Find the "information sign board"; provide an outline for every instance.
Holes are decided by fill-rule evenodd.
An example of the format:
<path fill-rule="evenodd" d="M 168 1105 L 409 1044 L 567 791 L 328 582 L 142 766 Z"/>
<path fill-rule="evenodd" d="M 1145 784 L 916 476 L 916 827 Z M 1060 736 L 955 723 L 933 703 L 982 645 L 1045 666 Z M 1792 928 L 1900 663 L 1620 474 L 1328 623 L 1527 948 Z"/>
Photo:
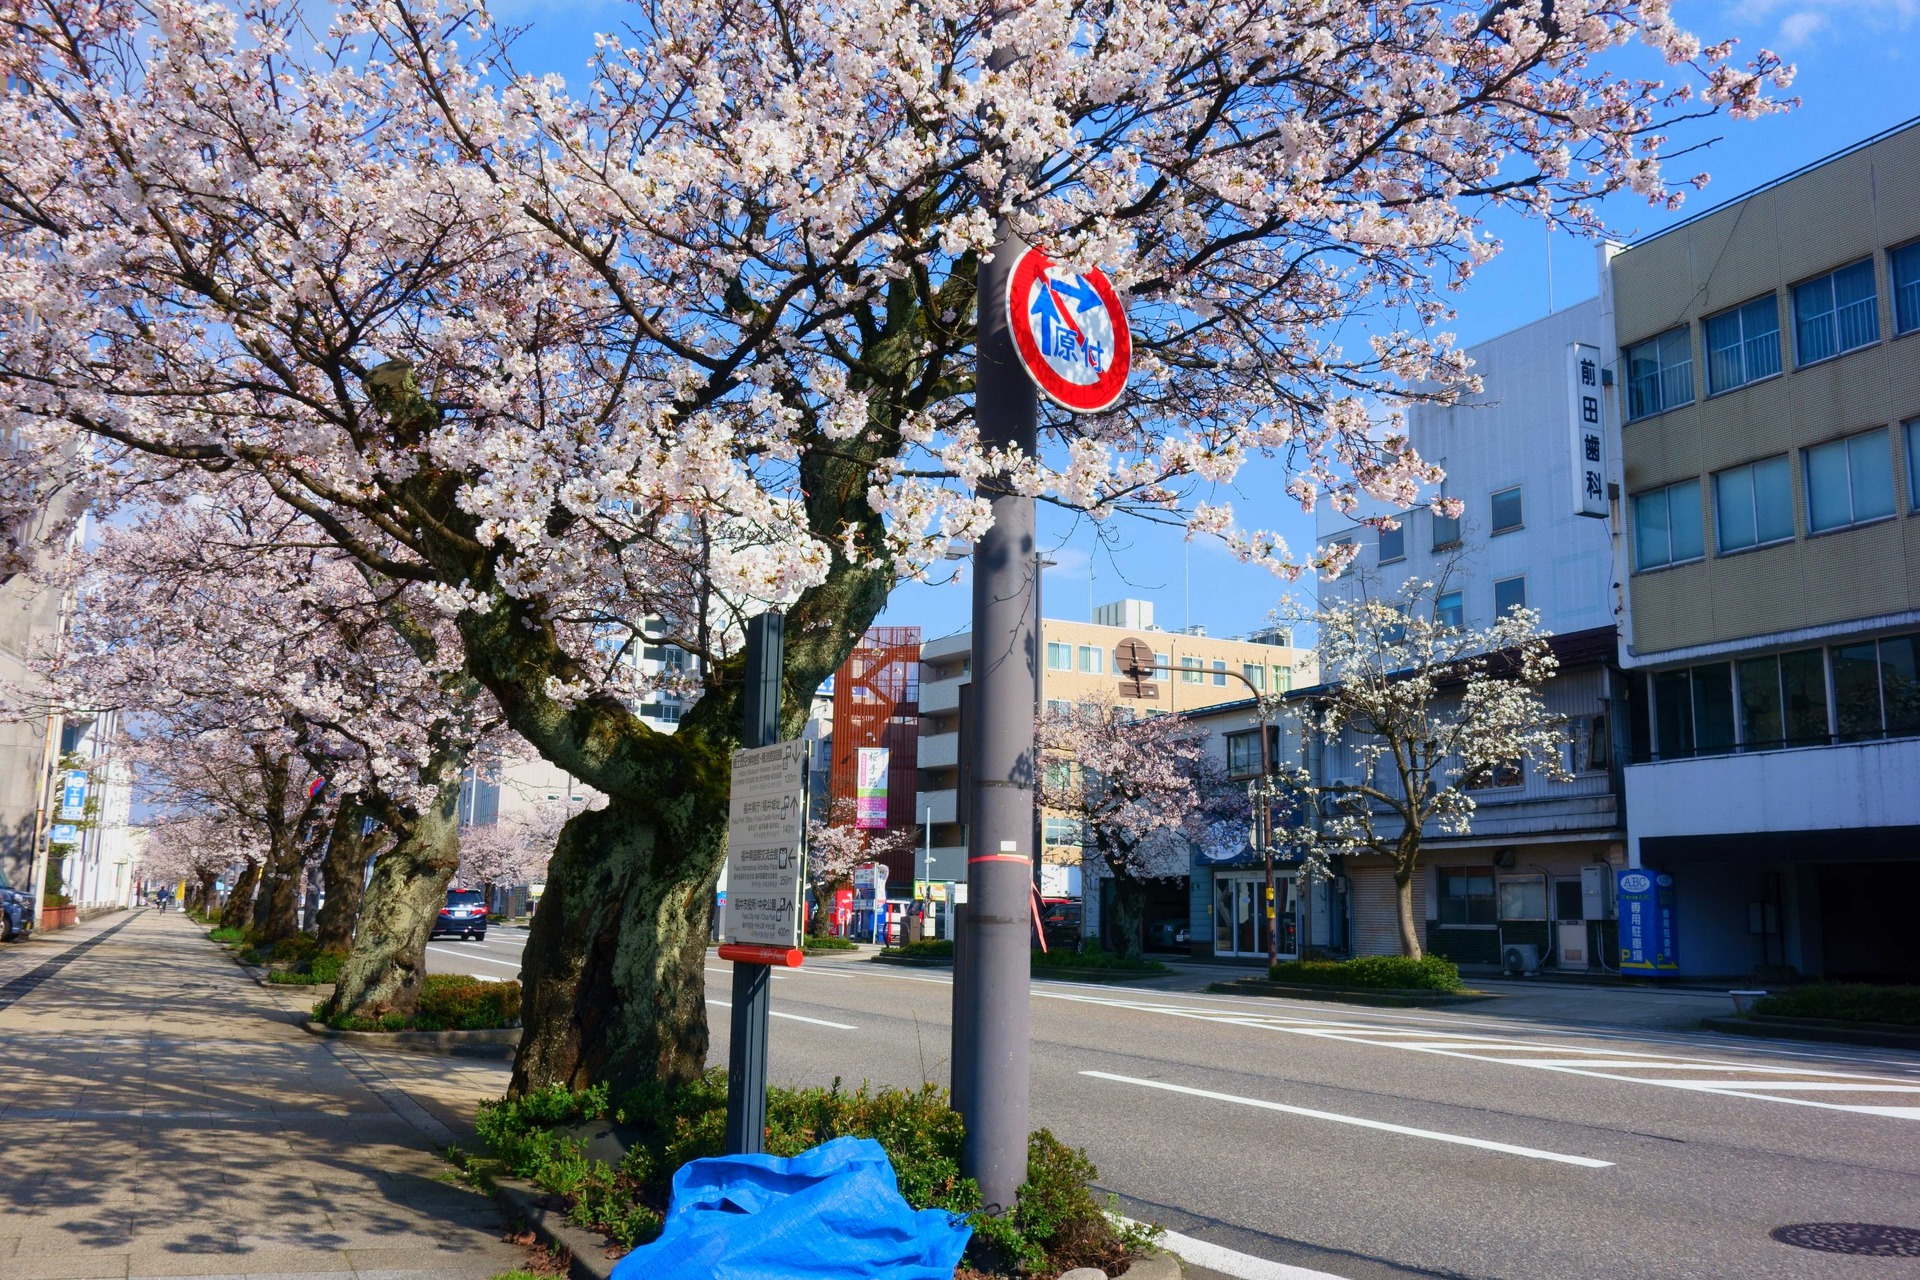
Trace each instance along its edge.
<path fill-rule="evenodd" d="M 725 915 L 725 936 L 730 943 L 791 948 L 799 944 L 799 921 L 804 875 L 802 844 L 805 816 L 807 742 L 798 740 L 734 752 L 730 800 Z"/>
<path fill-rule="evenodd" d="M 1639 972 L 1670 972 L 1678 969 L 1674 916 L 1673 878 L 1669 875 L 1644 868 L 1621 869 L 1617 875 L 1617 903 L 1621 970 Z"/>
<path fill-rule="evenodd" d="M 64 776 L 59 817 L 64 820 L 81 820 L 85 818 L 85 807 L 88 789 L 88 775 L 84 770 L 75 769 L 66 771 Z"/>

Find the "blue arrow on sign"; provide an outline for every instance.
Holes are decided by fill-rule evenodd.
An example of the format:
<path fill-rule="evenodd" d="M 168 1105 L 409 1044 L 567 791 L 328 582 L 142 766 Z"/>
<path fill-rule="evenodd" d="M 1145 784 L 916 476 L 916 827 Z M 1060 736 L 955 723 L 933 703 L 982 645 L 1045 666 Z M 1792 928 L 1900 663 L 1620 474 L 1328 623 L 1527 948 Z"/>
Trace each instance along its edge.
<path fill-rule="evenodd" d="M 1083 312 L 1101 305 L 1101 300 L 1097 292 L 1077 273 L 1072 278 L 1070 283 L 1057 280 L 1051 281 L 1055 290 L 1075 299 L 1077 312 Z"/>

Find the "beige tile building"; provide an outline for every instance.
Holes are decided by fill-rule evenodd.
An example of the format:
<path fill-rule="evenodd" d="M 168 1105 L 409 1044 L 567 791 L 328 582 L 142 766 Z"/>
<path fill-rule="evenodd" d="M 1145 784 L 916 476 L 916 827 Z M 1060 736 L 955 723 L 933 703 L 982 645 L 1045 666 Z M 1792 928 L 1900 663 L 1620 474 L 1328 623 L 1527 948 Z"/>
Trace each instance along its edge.
<path fill-rule="evenodd" d="M 1631 853 L 1637 864 L 1674 877 L 1680 972 L 1727 975 L 1784 968 L 1830 976 L 1920 974 L 1920 951 L 1905 945 L 1907 906 L 1920 897 L 1920 288 L 1920 126 L 1879 136 L 1628 248 L 1610 248 L 1603 281 L 1627 529 L 1614 568 L 1625 594 L 1621 650 L 1632 706 L 1632 762 L 1626 771 Z"/>

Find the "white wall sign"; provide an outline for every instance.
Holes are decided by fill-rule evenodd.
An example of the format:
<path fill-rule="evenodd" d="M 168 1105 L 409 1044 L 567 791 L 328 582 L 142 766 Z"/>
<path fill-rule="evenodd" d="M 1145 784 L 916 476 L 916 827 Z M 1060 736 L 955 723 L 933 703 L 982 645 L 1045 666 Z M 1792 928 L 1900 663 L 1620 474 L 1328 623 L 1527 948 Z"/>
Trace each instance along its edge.
<path fill-rule="evenodd" d="M 1574 507 L 1575 514 L 1605 519 L 1609 514 L 1600 352 L 1596 346 L 1574 343 L 1568 345 L 1567 364 L 1569 417 L 1573 467 Z"/>
<path fill-rule="evenodd" d="M 730 943 L 791 948 L 799 944 L 799 916 L 804 878 L 802 847 L 805 813 L 807 742 L 795 740 L 760 748 L 739 750 L 733 754 L 726 876 L 725 936 Z"/>

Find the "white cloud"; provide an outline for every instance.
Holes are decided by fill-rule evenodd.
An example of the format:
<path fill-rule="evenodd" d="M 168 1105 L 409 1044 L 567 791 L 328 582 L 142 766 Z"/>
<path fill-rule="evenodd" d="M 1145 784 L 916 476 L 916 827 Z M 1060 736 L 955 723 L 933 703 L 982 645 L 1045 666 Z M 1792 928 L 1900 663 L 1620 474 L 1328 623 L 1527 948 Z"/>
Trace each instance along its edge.
<path fill-rule="evenodd" d="M 1783 49 L 1805 47 L 1823 33 L 1863 28 L 1879 31 L 1903 30 L 1920 17 L 1920 0 L 1737 0 L 1729 7 L 1738 18 L 1759 25 L 1777 23 L 1774 42 Z"/>

